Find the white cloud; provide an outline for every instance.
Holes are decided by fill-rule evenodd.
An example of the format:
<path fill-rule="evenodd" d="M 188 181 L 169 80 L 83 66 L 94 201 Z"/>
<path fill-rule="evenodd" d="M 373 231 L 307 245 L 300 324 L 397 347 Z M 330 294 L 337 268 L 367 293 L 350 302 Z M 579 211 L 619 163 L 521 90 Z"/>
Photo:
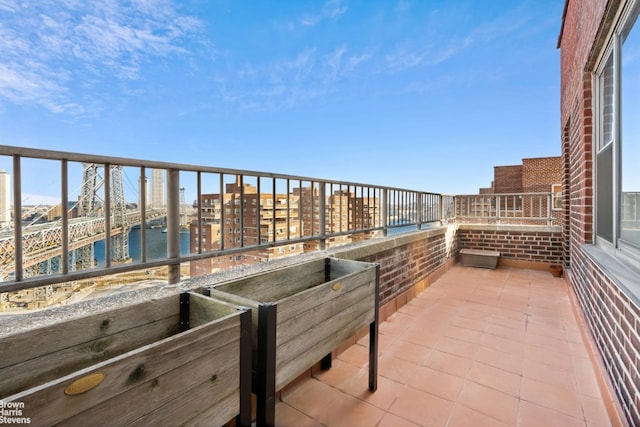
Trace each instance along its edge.
<path fill-rule="evenodd" d="M 113 77 L 123 80 L 137 79 L 147 63 L 155 58 L 176 55 L 187 56 L 189 52 L 185 45 L 197 35 L 202 23 L 194 17 L 181 15 L 169 0 L 144 0 L 128 3 L 111 0 L 88 2 L 77 0 L 44 0 L 20 4 L 5 0 L 0 0 L 0 65 L 0 97 L 15 103 L 34 103 L 57 113 L 83 114 L 87 109 L 80 105 L 88 90 L 96 83 Z M 82 92 L 75 93 L 76 86 L 82 86 Z"/>
<path fill-rule="evenodd" d="M 352 78 L 363 64 L 371 60 L 372 55 L 368 53 L 351 53 L 347 45 L 343 44 L 324 54 L 311 47 L 300 50 L 293 56 L 261 65 L 245 64 L 236 73 L 237 79 L 217 79 L 220 98 L 226 102 L 237 106 L 243 110 L 273 110 L 293 107 L 336 91 L 339 84 Z"/>
<path fill-rule="evenodd" d="M 17 10 L 17 5 L 15 1 L 11 0 L 0 0 L 0 10 L 3 10 L 11 12 Z"/>
<path fill-rule="evenodd" d="M 319 10 L 306 14 L 299 19 L 299 24 L 305 27 L 312 27 L 327 19 L 336 19 L 343 15 L 347 12 L 348 8 L 343 2 L 342 0 L 327 0 Z M 296 25 L 289 23 L 289 28 L 294 29 Z"/>

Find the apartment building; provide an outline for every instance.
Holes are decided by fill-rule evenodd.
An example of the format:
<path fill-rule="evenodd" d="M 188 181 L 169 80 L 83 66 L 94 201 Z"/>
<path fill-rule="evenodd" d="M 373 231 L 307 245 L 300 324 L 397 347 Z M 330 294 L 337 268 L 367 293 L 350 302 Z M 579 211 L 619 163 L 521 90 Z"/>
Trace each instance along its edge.
<path fill-rule="evenodd" d="M 278 245 L 278 241 L 300 238 L 302 234 L 302 222 L 299 215 L 300 197 L 294 194 L 279 194 L 259 193 L 254 185 L 240 183 L 239 178 L 236 182 L 226 184 L 224 194 L 205 194 L 201 196 L 200 208 L 202 224 L 199 230 L 196 219 L 190 223 L 190 248 L 192 253 L 253 246 L 260 244 L 268 244 L 272 246 L 238 254 L 223 255 L 214 259 L 192 262 L 190 269 L 191 277 L 206 274 L 218 270 L 259 263 L 275 258 L 303 253 L 303 244 Z"/>

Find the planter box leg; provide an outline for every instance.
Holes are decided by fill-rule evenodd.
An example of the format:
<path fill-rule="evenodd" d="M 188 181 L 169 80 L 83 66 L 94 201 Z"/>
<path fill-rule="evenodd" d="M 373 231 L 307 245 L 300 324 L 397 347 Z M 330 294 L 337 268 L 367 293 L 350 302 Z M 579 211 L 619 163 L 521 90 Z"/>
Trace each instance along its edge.
<path fill-rule="evenodd" d="M 271 427 L 275 426 L 275 398 L 276 352 L 276 338 L 277 306 L 267 304 L 259 305 L 259 321 L 260 329 L 258 332 L 258 348 L 260 349 L 258 357 L 257 376 L 257 427 Z"/>
<path fill-rule="evenodd" d="M 369 390 L 375 392 L 377 389 L 378 359 L 378 336 L 379 314 L 379 288 L 380 266 L 376 265 L 376 272 L 375 297 L 375 313 L 374 322 L 370 324 L 369 339 Z"/>
<path fill-rule="evenodd" d="M 330 369 L 332 366 L 332 355 L 330 352 L 329 354 L 322 358 L 321 361 L 321 369 L 326 370 Z"/>

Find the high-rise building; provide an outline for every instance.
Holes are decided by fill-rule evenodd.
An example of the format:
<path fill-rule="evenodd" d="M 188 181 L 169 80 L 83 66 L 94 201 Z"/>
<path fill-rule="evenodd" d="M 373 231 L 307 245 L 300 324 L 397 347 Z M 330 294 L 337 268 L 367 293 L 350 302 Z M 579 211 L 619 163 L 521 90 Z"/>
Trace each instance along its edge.
<path fill-rule="evenodd" d="M 151 207 L 156 208 L 166 208 L 165 189 L 165 171 L 161 169 L 152 169 L 151 174 L 151 191 L 152 195 L 151 202 Z"/>
<path fill-rule="evenodd" d="M 142 196 L 141 189 L 144 187 L 146 197 L 145 200 L 145 205 L 146 207 L 150 207 L 152 202 L 152 196 L 150 190 L 149 182 L 148 178 L 145 176 L 140 178 L 139 179 L 139 190 L 140 188 L 139 198 L 138 202 L 140 207 L 142 205 L 142 201 L 141 196 Z"/>
<path fill-rule="evenodd" d="M 299 214 L 299 196 L 294 194 L 281 194 L 257 193 L 257 187 L 237 182 L 226 185 L 224 194 L 203 194 L 199 200 L 203 227 L 199 230 L 196 222 L 191 224 L 190 235 L 191 253 L 197 253 L 200 244 L 202 252 L 239 247 L 248 247 L 256 245 L 299 238 L 301 234 Z M 250 265 L 280 257 L 303 253 L 303 245 L 299 243 L 264 248 L 232 255 L 221 256 L 208 262 L 191 262 L 191 277 L 240 265 Z"/>
<path fill-rule="evenodd" d="M 0 227 L 8 227 L 11 223 L 11 195 L 10 174 L 3 170 L 0 170 Z"/>

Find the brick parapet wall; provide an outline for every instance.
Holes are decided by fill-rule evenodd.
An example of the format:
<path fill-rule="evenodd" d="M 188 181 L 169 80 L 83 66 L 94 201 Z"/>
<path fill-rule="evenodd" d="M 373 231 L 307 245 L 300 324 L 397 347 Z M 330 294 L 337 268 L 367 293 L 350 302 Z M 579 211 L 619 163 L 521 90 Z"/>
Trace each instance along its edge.
<path fill-rule="evenodd" d="M 433 281 L 443 272 L 443 268 L 455 260 L 458 253 L 458 244 L 455 235 L 457 226 L 451 225 L 430 230 L 421 231 L 379 241 L 371 240 L 353 248 L 337 248 L 332 252 L 338 257 L 380 264 L 380 302 L 381 306 L 388 303 L 417 284 L 422 282 L 425 287 Z"/>
<path fill-rule="evenodd" d="M 569 272 L 570 283 L 572 287 L 598 349 L 606 370 L 607 370 L 619 399 L 623 411 L 631 424 L 640 426 L 640 336 L 638 332 L 640 324 L 640 308 L 636 300 L 631 299 L 593 257 L 581 250 L 575 250 L 572 256 L 574 266 L 579 264 L 580 268 L 573 267 Z M 598 256 L 600 261 L 604 256 Z"/>
<path fill-rule="evenodd" d="M 562 227 L 535 226 L 477 225 L 461 225 L 457 233 L 460 248 L 498 251 L 501 255 L 500 262 L 504 264 L 510 263 L 515 266 L 534 268 L 546 268 L 551 264 L 560 264 L 562 260 Z"/>

